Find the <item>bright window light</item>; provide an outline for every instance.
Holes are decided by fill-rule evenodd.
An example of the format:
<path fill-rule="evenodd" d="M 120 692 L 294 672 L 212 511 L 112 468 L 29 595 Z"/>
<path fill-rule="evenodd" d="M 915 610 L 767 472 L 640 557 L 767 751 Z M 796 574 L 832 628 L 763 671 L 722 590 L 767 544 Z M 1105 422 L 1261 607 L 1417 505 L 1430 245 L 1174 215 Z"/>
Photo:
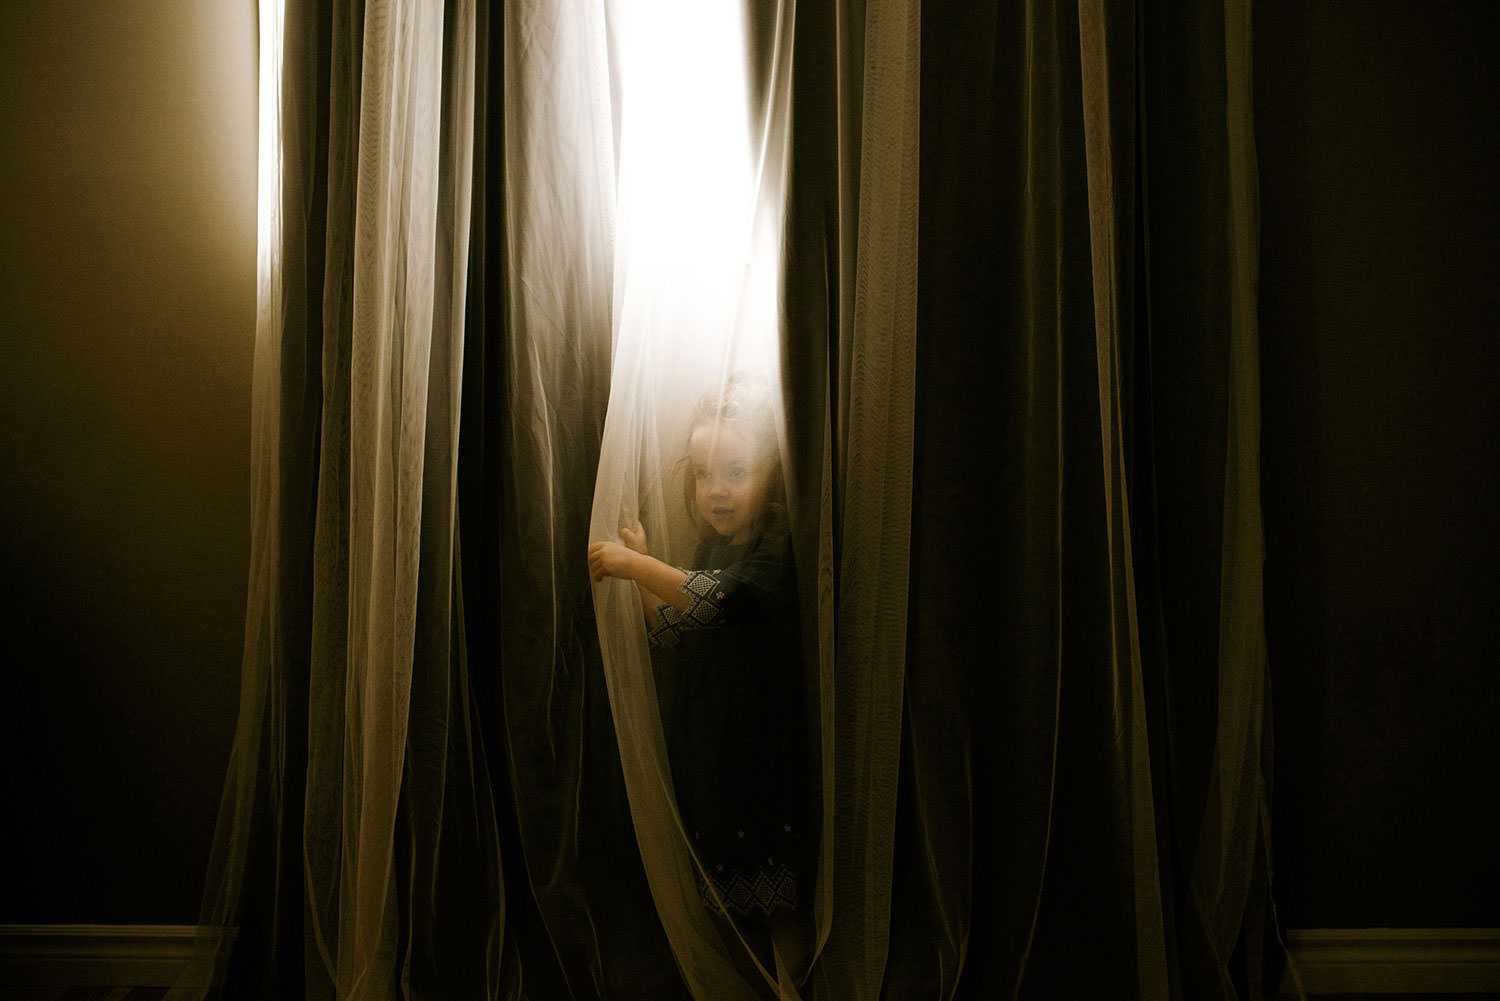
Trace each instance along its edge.
<path fill-rule="evenodd" d="M 774 376 L 778 341 L 776 334 L 780 192 L 759 199 L 760 171 L 747 85 L 747 49 L 743 5 L 735 0 L 620 0 L 610 8 L 620 101 L 617 204 L 616 279 L 618 331 L 629 337 L 635 325 L 652 343 L 648 353 L 660 384 L 699 383 L 732 368 L 755 366 Z"/>
<path fill-rule="evenodd" d="M 281 200 L 281 125 L 280 104 L 284 23 L 284 0 L 259 0 L 259 56 L 257 214 L 257 265 L 259 306 L 262 310 L 275 304 L 268 301 L 278 259 Z"/>

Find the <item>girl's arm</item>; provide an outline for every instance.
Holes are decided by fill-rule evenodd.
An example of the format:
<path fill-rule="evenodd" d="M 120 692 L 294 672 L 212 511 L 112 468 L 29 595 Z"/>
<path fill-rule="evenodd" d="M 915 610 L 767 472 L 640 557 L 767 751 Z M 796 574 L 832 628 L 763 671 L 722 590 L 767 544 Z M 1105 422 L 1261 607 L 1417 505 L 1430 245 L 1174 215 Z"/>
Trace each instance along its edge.
<path fill-rule="evenodd" d="M 649 629 L 654 630 L 659 626 L 658 608 L 665 603 L 654 591 L 638 581 L 637 588 L 642 606 L 643 617 Z M 644 526 L 638 519 L 631 528 L 621 528 L 619 534 L 628 548 L 644 556 L 650 556 Z M 668 593 L 678 594 L 675 588 Z"/>
<path fill-rule="evenodd" d="M 657 626 L 656 608 L 665 603 L 682 613 L 690 606 L 691 598 L 677 588 L 687 577 L 686 572 L 654 558 L 647 554 L 643 527 L 638 523 L 631 529 L 620 529 L 620 535 L 627 545 L 611 542 L 594 542 L 589 549 L 590 572 L 593 580 L 600 580 L 607 576 L 635 581 L 640 593 L 644 618 L 653 629 Z"/>

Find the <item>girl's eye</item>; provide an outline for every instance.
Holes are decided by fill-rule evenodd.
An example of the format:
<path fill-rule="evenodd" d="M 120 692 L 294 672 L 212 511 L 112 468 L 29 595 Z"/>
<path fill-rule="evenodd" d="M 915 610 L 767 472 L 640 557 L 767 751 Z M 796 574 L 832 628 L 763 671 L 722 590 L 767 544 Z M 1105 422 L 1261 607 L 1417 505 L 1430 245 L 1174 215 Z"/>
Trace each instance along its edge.
<path fill-rule="evenodd" d="M 741 478 L 745 475 L 746 471 L 744 467 L 737 466 L 729 468 L 728 475 L 732 478 Z"/>
<path fill-rule="evenodd" d="M 700 469 L 695 471 L 695 475 L 698 480 L 704 480 L 709 477 L 709 473 L 705 470 Z"/>

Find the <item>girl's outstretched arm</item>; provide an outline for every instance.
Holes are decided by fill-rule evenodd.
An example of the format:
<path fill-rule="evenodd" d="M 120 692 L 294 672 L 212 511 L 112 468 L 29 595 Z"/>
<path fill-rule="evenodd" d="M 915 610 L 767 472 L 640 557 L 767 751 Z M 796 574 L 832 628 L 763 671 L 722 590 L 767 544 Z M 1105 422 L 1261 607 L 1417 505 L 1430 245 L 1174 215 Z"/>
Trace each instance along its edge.
<path fill-rule="evenodd" d="M 644 584 L 637 582 L 637 588 L 641 602 L 643 617 L 649 629 L 656 629 L 659 623 L 657 609 L 665 602 Z M 619 529 L 619 534 L 625 545 L 630 549 L 644 556 L 649 556 L 649 550 L 644 527 L 638 519 L 632 527 Z"/>
<path fill-rule="evenodd" d="M 633 580 L 640 590 L 644 616 L 651 627 L 657 626 L 655 609 L 664 603 L 680 611 L 687 611 L 691 598 L 677 587 L 687 578 L 686 572 L 654 558 L 646 552 L 644 530 L 638 521 L 633 529 L 620 529 L 620 535 L 626 544 L 611 542 L 595 542 L 589 546 L 589 561 L 591 576 L 596 581 L 608 577 Z"/>

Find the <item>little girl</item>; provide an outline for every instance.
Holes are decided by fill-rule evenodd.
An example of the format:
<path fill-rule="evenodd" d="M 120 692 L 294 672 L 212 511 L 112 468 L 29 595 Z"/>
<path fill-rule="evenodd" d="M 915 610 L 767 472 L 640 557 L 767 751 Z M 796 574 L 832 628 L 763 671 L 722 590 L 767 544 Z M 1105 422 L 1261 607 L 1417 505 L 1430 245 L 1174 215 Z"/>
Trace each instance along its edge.
<path fill-rule="evenodd" d="M 700 536 L 691 571 L 680 569 L 650 556 L 641 524 L 619 531 L 624 543 L 594 542 L 588 552 L 593 579 L 611 576 L 637 583 L 652 646 L 676 648 L 679 684 L 668 710 L 667 750 L 680 814 L 703 870 L 698 888 L 705 905 L 716 914 L 775 920 L 778 911 L 795 911 L 809 871 L 807 854 L 814 842 L 807 824 L 808 750 L 797 599 L 775 425 L 768 397 L 753 381 L 733 376 L 722 390 L 705 393 L 693 410 L 683 465 L 683 499 Z"/>

